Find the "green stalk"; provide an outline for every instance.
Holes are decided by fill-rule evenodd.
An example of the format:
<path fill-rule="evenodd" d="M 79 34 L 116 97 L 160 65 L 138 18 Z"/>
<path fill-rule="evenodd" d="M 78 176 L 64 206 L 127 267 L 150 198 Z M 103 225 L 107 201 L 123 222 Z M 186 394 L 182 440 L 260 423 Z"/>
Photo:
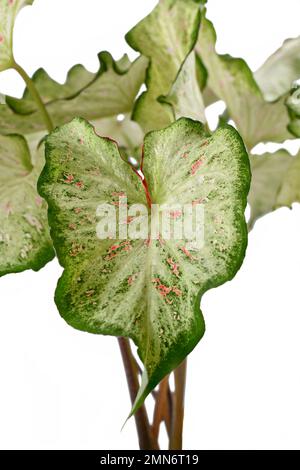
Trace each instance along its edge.
<path fill-rule="evenodd" d="M 34 83 L 24 69 L 18 64 L 14 61 L 12 65 L 12 68 L 17 71 L 24 81 L 31 95 L 35 101 L 40 112 L 43 117 L 48 132 L 51 132 L 54 128 L 51 118 L 38 92 Z"/>
<path fill-rule="evenodd" d="M 134 403 L 139 387 L 138 375 L 139 373 L 137 364 L 131 350 L 130 344 L 128 339 L 123 337 L 118 337 L 119 345 L 126 375 L 131 402 Z M 145 405 L 142 405 L 134 415 L 139 441 L 140 449 L 145 450 L 155 450 L 159 449 L 157 439 L 153 436 Z"/>
<path fill-rule="evenodd" d="M 173 408 L 171 424 L 171 433 L 169 445 L 169 450 L 182 450 L 182 435 L 183 431 L 184 411 L 184 403 L 185 391 L 186 379 L 187 361 L 186 359 L 174 370 L 175 390 L 173 396 Z"/>
<path fill-rule="evenodd" d="M 158 392 L 156 396 L 152 428 L 152 434 L 154 439 L 158 440 L 159 436 L 160 426 L 162 421 L 166 421 L 166 427 L 168 427 L 168 418 L 167 414 L 168 408 L 168 403 L 169 381 L 169 376 L 167 375 L 160 383 Z"/>

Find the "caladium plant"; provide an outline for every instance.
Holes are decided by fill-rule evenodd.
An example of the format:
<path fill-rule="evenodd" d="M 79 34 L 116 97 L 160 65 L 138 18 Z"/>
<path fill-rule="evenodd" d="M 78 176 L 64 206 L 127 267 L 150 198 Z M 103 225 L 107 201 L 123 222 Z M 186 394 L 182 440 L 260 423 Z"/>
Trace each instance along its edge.
<path fill-rule="evenodd" d="M 236 131 L 230 127 L 220 129 L 210 136 L 200 123 L 183 118 L 166 128 L 146 134 L 144 142 L 144 154 L 141 168 L 144 185 L 129 165 L 121 159 L 116 142 L 98 136 L 87 122 L 77 119 L 53 132 L 46 140 L 46 165 L 39 181 L 39 193 L 48 201 L 51 233 L 59 260 L 65 270 L 57 288 L 56 302 L 62 315 L 72 326 L 89 332 L 131 337 L 138 347 L 140 357 L 145 366 L 141 388 L 133 408 L 134 412 L 161 379 L 178 365 L 195 346 L 204 333 L 204 323 L 199 307 L 201 295 L 209 288 L 215 287 L 234 276 L 244 256 L 247 238 L 244 215 L 250 178 L 248 158 L 243 143 Z M 205 241 L 203 248 L 184 239 L 165 239 L 159 231 L 153 240 L 147 231 L 145 239 L 117 239 L 113 236 L 100 241 L 95 230 L 98 204 L 119 204 L 118 195 L 126 195 L 126 205 L 140 204 L 157 205 L 160 213 L 165 206 L 204 205 L 204 217 L 203 226 Z M 139 209 L 137 205 L 136 213 L 132 210 L 128 224 L 152 225 L 154 216 L 146 214 L 138 217 Z M 179 208 L 175 214 L 171 208 L 167 216 L 179 219 L 185 216 Z"/>
<path fill-rule="evenodd" d="M 244 60 L 218 54 L 215 48 L 216 32 L 206 15 L 205 0 L 160 0 L 154 10 L 126 34 L 127 42 L 141 55 L 132 63 L 126 55 L 116 62 L 108 52 L 99 53 L 99 71 L 93 74 L 78 64 L 71 69 L 64 84 L 57 83 L 41 68 L 31 78 L 15 60 L 13 53 L 13 26 L 18 11 L 24 6 L 33 4 L 33 0 L 0 0 L 0 71 L 13 68 L 21 75 L 27 85 L 22 98 L 0 96 L 0 276 L 29 269 L 39 270 L 56 255 L 65 272 L 58 282 L 55 298 L 60 315 L 74 328 L 96 334 L 114 335 L 118 337 L 127 377 L 141 448 L 158 449 L 159 426 L 164 420 L 169 436 L 171 449 L 181 449 L 182 443 L 183 407 L 186 357 L 203 336 L 205 328 L 199 301 L 205 292 L 233 278 L 243 261 L 247 244 L 247 229 L 244 213 L 248 198 L 252 213 L 247 227 L 252 228 L 257 219 L 279 207 L 299 202 L 300 157 L 291 155 L 283 148 L 272 154 L 256 155 L 254 147 L 261 142 L 280 142 L 298 136 L 300 110 L 298 85 L 291 85 L 300 75 L 300 38 L 289 39 L 254 74 Z M 214 132 L 208 127 L 205 108 L 219 99 L 225 102 L 226 110 Z M 151 392 L 155 400 L 153 423 L 149 423 L 144 401 Z M 130 347 L 129 338 L 134 341 L 144 368 L 142 372 Z M 173 371 L 176 389 L 171 393 L 168 377 Z M 138 95 L 143 83 L 147 90 Z"/>

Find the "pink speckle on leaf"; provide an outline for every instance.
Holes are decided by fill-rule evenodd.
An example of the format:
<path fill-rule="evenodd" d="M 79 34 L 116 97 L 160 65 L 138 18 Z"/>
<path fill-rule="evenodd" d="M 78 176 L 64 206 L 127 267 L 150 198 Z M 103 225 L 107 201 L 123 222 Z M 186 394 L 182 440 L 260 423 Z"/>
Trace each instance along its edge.
<path fill-rule="evenodd" d="M 166 297 L 170 292 L 171 290 L 172 289 L 163 284 L 159 278 L 153 278 L 152 281 L 155 286 L 155 287 L 163 297 Z"/>
<path fill-rule="evenodd" d="M 130 224 L 134 219 L 134 217 L 132 216 L 128 216 L 126 222 L 126 224 Z"/>
<path fill-rule="evenodd" d="M 76 224 L 72 223 L 70 223 L 68 227 L 69 227 L 70 230 L 75 230 L 76 228 Z"/>
<path fill-rule="evenodd" d="M 4 36 L 2 35 L 0 35 L 0 44 L 4 42 Z"/>
<path fill-rule="evenodd" d="M 74 208 L 74 212 L 77 214 L 78 214 L 83 210 L 81 208 L 77 207 L 78 208 Z"/>
<path fill-rule="evenodd" d="M 182 291 L 176 287 L 172 287 L 172 292 L 174 292 L 177 296 L 181 296 L 182 295 Z"/>
<path fill-rule="evenodd" d="M 128 277 L 128 285 L 132 285 L 133 283 L 137 278 L 138 274 L 136 273 Z"/>
<path fill-rule="evenodd" d="M 168 258 L 167 261 L 167 262 L 171 268 L 172 269 L 172 273 L 176 276 L 179 277 L 179 266 L 172 258 Z"/>
<path fill-rule="evenodd" d="M 199 159 L 192 165 L 191 170 L 191 175 L 195 175 L 197 171 L 202 165 L 203 164 L 203 160 L 201 158 Z"/>
<path fill-rule="evenodd" d="M 71 174 L 67 175 L 64 176 L 65 180 L 64 178 L 64 183 L 69 184 L 73 183 L 74 181 L 74 176 Z"/>
<path fill-rule="evenodd" d="M 112 201 L 112 205 L 119 207 L 124 206 L 124 207 L 128 207 L 128 204 L 124 202 L 121 201 L 123 200 L 118 200 L 120 201 Z"/>
<path fill-rule="evenodd" d="M 131 251 L 132 249 L 131 242 L 129 241 L 125 241 L 121 243 L 122 248 L 123 246 L 123 251 Z"/>
<path fill-rule="evenodd" d="M 177 297 L 182 295 L 182 291 L 175 286 L 171 287 L 169 287 L 163 284 L 159 278 L 153 278 L 152 281 L 155 287 L 168 304 L 172 304 L 173 302 L 174 301 L 167 297 L 170 293 L 174 293 Z"/>
<path fill-rule="evenodd" d="M 108 251 L 108 255 L 104 258 L 107 260 L 110 260 L 117 256 L 119 253 L 131 251 L 132 249 L 131 242 L 129 241 L 124 241 L 119 244 L 115 244 L 110 247 Z"/>
<path fill-rule="evenodd" d="M 170 213 L 169 214 L 172 219 L 177 219 L 181 217 L 182 215 L 182 211 L 180 210 L 176 210 L 174 211 L 170 211 Z"/>
<path fill-rule="evenodd" d="M 117 253 L 111 253 L 105 257 L 105 260 L 109 261 L 116 257 L 117 255 Z"/>
<path fill-rule="evenodd" d="M 109 252 L 111 252 L 116 251 L 119 247 L 120 249 L 120 245 L 112 245 L 109 250 Z"/>
<path fill-rule="evenodd" d="M 171 292 L 172 288 L 166 286 L 161 284 L 159 287 L 158 285 L 158 287 L 161 292 L 163 296 L 165 296 Z"/>
<path fill-rule="evenodd" d="M 35 202 L 38 207 L 40 207 L 42 205 L 43 201 L 41 197 L 37 196 L 35 199 Z"/>
<path fill-rule="evenodd" d="M 162 238 L 160 234 L 158 237 L 158 241 L 159 241 L 161 247 L 164 246 L 165 242 Z"/>
<path fill-rule="evenodd" d="M 149 247 L 151 243 L 151 239 L 149 237 L 146 241 L 145 239 L 144 245 L 147 247 Z"/>
<path fill-rule="evenodd" d="M 80 189 L 84 188 L 84 185 L 82 181 L 79 181 L 75 183 L 75 186 Z"/>
<path fill-rule="evenodd" d="M 192 206 L 194 206 L 202 203 L 203 202 L 203 198 L 200 198 L 192 201 Z"/>
<path fill-rule="evenodd" d="M 79 244 L 75 242 L 73 242 L 72 245 L 72 247 L 70 251 L 70 255 L 71 257 L 75 257 L 84 250 L 84 249 L 83 245 Z"/>
<path fill-rule="evenodd" d="M 185 247 L 181 247 L 182 252 L 190 259 L 193 260 L 194 258 L 187 248 Z"/>
<path fill-rule="evenodd" d="M 182 158 L 186 159 L 189 155 L 189 151 L 187 151 L 183 153 Z"/>

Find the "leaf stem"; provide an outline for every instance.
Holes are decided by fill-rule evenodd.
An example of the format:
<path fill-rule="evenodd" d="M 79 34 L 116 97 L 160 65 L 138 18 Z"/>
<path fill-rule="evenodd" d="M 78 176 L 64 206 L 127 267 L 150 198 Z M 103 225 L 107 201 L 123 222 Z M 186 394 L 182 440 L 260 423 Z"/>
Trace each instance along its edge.
<path fill-rule="evenodd" d="M 169 380 L 169 376 L 166 376 L 160 383 L 158 393 L 156 397 L 152 428 L 152 433 L 154 438 L 158 440 L 160 427 L 161 422 L 165 420 L 166 415 L 168 406 L 168 402 Z"/>
<path fill-rule="evenodd" d="M 40 112 L 43 117 L 45 124 L 49 133 L 50 132 L 52 131 L 54 127 L 50 116 L 40 96 L 34 83 L 27 73 L 19 64 L 14 61 L 12 68 L 18 72 L 21 77 L 22 77 L 28 89 L 36 103 L 37 106 Z"/>
<path fill-rule="evenodd" d="M 184 402 L 186 379 L 187 361 L 186 359 L 174 370 L 175 390 L 172 396 L 173 398 L 173 408 L 171 426 L 171 433 L 169 447 L 170 450 L 182 450 L 182 434 L 183 430 L 184 410 Z"/>
<path fill-rule="evenodd" d="M 126 375 L 131 401 L 133 404 L 139 388 L 138 373 L 139 373 L 136 361 L 132 353 L 128 338 L 118 337 L 118 340 Z M 139 440 L 140 449 L 145 450 L 155 450 L 159 449 L 158 442 L 153 436 L 145 406 L 143 404 L 137 411 L 134 416 Z"/>

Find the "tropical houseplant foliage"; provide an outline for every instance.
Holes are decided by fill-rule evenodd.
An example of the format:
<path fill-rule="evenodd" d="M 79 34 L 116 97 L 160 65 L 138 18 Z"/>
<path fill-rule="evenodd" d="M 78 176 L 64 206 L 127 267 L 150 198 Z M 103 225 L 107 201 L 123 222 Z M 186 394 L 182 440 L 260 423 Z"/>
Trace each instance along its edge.
<path fill-rule="evenodd" d="M 1 95 L 0 115 L 0 274 L 16 273 L 28 269 L 39 270 L 56 255 L 65 272 L 58 282 L 55 299 L 60 314 L 72 327 L 92 333 L 118 336 L 133 406 L 131 413 L 135 417 L 141 449 L 157 449 L 160 424 L 165 421 L 170 440 L 170 449 L 181 449 L 186 358 L 202 337 L 205 329 L 200 300 L 205 291 L 232 279 L 241 265 L 247 247 L 247 227 L 244 215 L 247 201 L 252 209 L 248 229 L 252 228 L 256 220 L 277 208 L 299 202 L 300 155 L 292 156 L 284 149 L 258 156 L 253 153 L 254 146 L 263 142 L 281 142 L 300 135 L 300 92 L 296 81 L 300 75 L 300 38 L 289 39 L 254 74 L 244 60 L 217 54 L 215 29 L 207 17 L 204 0 L 160 0 L 155 9 L 126 35 L 127 43 L 141 55 L 132 63 L 126 55 L 116 62 L 108 52 L 99 53 L 99 71 L 93 74 L 78 64 L 71 69 L 64 84 L 58 84 L 41 68 L 31 78 L 15 60 L 13 53 L 13 25 L 19 10 L 34 0 L 0 0 L 0 71 L 15 69 L 25 81 L 26 88 L 22 99 Z M 153 206 L 171 204 L 202 206 L 204 214 L 204 243 L 199 249 L 184 239 L 167 240 L 160 234 L 154 239 L 144 241 L 114 236 L 101 241 L 97 236 L 97 209 L 99 202 L 120 207 L 120 198 L 126 194 L 126 206 L 135 205 Z M 215 132 L 210 130 L 206 120 L 206 107 L 221 99 L 227 106 Z M 154 418 L 150 425 L 144 401 L 151 392 L 155 400 Z M 130 347 L 129 338 L 134 341 L 144 368 L 142 372 Z M 136 217 L 127 214 L 126 225 L 137 224 Z M 171 392 L 169 382 L 170 373 L 174 373 L 175 390 Z M 182 217 L 182 213 L 168 214 L 172 220 Z M 143 220 L 151 223 L 154 215 L 146 215 Z M 147 91 L 138 94 L 143 83 Z"/>

